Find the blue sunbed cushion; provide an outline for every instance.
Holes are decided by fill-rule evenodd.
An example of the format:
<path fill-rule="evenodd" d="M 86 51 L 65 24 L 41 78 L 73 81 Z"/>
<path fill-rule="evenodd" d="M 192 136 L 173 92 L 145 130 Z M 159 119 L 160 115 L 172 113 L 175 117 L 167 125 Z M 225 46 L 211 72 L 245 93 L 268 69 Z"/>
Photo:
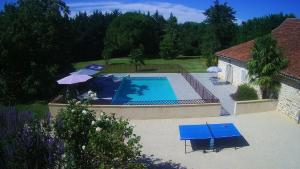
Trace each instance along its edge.
<path fill-rule="evenodd" d="M 84 68 L 92 70 L 99 71 L 103 69 L 103 66 L 101 65 L 95 64 L 91 64 L 87 66 Z"/>

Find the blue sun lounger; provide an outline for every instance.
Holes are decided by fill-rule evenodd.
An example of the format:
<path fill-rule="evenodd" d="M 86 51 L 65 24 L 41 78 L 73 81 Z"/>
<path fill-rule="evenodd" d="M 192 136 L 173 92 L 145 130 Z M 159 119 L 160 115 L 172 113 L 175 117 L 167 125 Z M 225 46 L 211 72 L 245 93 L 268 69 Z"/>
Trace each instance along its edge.
<path fill-rule="evenodd" d="M 186 141 L 189 140 L 207 140 L 209 143 L 209 148 L 212 149 L 214 148 L 214 143 L 216 139 L 229 138 L 241 137 L 241 135 L 237 128 L 232 123 L 212 124 L 206 124 L 208 123 L 201 125 L 179 125 L 180 140 L 184 140 L 185 142 L 185 154 L 186 152 Z"/>

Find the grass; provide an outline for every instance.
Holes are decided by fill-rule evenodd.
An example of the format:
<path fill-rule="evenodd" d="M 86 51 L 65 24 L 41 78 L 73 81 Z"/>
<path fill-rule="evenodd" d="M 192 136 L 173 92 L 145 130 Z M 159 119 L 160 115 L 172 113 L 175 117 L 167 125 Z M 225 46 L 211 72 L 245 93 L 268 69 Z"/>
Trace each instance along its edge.
<path fill-rule="evenodd" d="M 48 102 L 47 101 L 43 101 L 39 100 L 40 101 L 37 101 L 29 103 L 17 104 L 16 106 L 17 110 L 22 111 L 29 111 L 33 113 L 35 118 L 40 118 L 44 115 L 49 112 L 48 106 Z"/>
<path fill-rule="evenodd" d="M 198 56 L 182 56 L 175 59 L 168 60 L 162 59 L 145 59 L 145 64 L 152 65 L 162 65 L 160 64 L 167 65 L 165 64 L 172 65 L 180 65 L 188 71 L 191 72 L 195 73 L 198 72 L 205 72 L 207 68 L 207 66 L 205 64 L 206 61 L 205 58 Z M 101 59 L 101 60 L 88 61 L 75 63 L 73 65 L 75 69 L 79 69 L 84 67 L 90 64 L 105 64 L 105 60 Z M 110 65 L 128 65 L 131 63 L 130 62 L 129 58 L 114 58 L 110 60 Z M 108 73 L 110 72 L 105 72 Z"/>
<path fill-rule="evenodd" d="M 27 111 L 28 111 L 32 112 L 34 117 L 37 118 L 41 118 L 49 112 L 48 105 L 48 101 L 44 100 L 37 100 L 39 101 L 35 101 L 28 103 L 19 103 L 15 106 L 17 110 L 22 112 Z M 0 109 L 5 107 L 7 107 L 0 104 Z"/>

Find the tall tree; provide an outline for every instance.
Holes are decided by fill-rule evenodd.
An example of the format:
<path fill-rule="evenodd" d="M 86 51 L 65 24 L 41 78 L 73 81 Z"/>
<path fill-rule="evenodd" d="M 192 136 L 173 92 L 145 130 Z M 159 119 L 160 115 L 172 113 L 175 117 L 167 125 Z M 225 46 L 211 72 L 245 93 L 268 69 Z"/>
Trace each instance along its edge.
<path fill-rule="evenodd" d="M 169 59 L 175 58 L 178 56 L 179 52 L 178 48 L 179 46 L 179 38 L 178 31 L 177 18 L 171 13 L 166 25 L 165 34 L 163 37 L 163 39 L 160 44 L 160 55 L 162 58 Z"/>
<path fill-rule="evenodd" d="M 201 53 L 202 37 L 205 36 L 206 30 L 205 32 L 205 28 L 206 28 L 204 23 L 187 22 L 183 24 L 179 24 L 179 39 L 180 46 L 179 44 L 180 50 L 180 54 L 188 56 L 193 56 L 202 54 Z"/>
<path fill-rule="evenodd" d="M 139 45 L 139 47 L 132 49 L 129 55 L 130 61 L 131 63 L 135 65 L 135 71 L 139 70 L 138 69 L 138 66 L 141 65 L 145 65 L 144 58 L 144 49 L 142 45 Z"/>
<path fill-rule="evenodd" d="M 0 97 L 2 102 L 8 102 L 23 99 L 38 98 L 42 98 L 51 96 L 56 85 L 55 80 L 58 74 L 64 73 L 70 66 L 69 58 L 70 54 L 70 43 L 68 21 L 68 9 L 64 2 L 60 0 L 19 0 L 15 5 L 6 5 L 3 11 L 0 15 L 1 28 L 0 39 L 0 47 L 1 51 L 0 56 Z"/>
<path fill-rule="evenodd" d="M 105 47 L 103 55 L 115 57 L 121 57 L 128 56 L 131 49 L 140 44 L 142 44 L 144 47 L 145 54 L 153 54 L 153 51 L 157 51 L 155 43 L 154 43 L 158 37 L 154 30 L 155 30 L 155 23 L 152 17 L 144 14 L 128 12 L 114 19 L 108 28 L 106 32 L 105 43 Z"/>
<path fill-rule="evenodd" d="M 234 22 L 236 21 L 234 8 L 230 7 L 227 3 L 220 4 L 218 0 L 216 0 L 215 2 L 214 0 L 214 5 L 212 6 L 204 12 L 207 18 L 205 22 L 209 24 L 210 27 L 212 32 L 213 32 L 216 39 L 220 45 L 220 48 L 217 50 L 222 49 L 229 47 L 232 42 L 233 38 L 234 38 L 236 26 Z"/>
<path fill-rule="evenodd" d="M 94 11 L 90 16 L 85 12 L 80 12 L 73 18 L 71 18 L 72 33 L 73 35 L 72 59 L 74 62 L 79 61 L 96 60 L 100 57 L 104 47 L 104 39 L 106 30 L 108 26 L 112 21 L 115 18 L 121 14 L 118 10 L 108 13 L 103 13 L 99 11 Z"/>
<path fill-rule="evenodd" d="M 254 46 L 252 50 L 252 57 L 248 63 L 248 65 L 249 75 L 252 82 L 254 82 L 259 85 L 262 92 L 262 98 L 269 98 L 272 91 L 274 89 L 280 84 L 278 81 L 278 76 L 281 70 L 286 66 L 288 61 L 282 56 L 281 49 L 277 48 L 277 44 L 276 40 L 274 40 L 270 34 L 256 39 Z"/>
<path fill-rule="evenodd" d="M 155 32 L 157 37 L 155 42 L 152 43 L 155 43 L 156 49 L 155 47 L 156 51 L 154 51 L 154 54 L 158 54 L 159 52 L 159 44 L 162 39 L 164 34 L 164 30 L 166 25 L 166 21 L 164 17 L 160 14 L 159 13 L 157 10 L 152 16 L 153 20 L 154 18 L 155 24 Z"/>

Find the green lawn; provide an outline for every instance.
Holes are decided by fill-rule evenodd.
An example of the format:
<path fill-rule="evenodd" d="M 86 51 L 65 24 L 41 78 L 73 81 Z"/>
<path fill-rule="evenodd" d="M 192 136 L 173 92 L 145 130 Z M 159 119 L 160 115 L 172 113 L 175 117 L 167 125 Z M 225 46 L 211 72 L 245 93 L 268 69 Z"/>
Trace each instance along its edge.
<path fill-rule="evenodd" d="M 190 72 L 205 72 L 207 68 L 205 64 L 205 60 L 203 57 L 187 56 L 181 56 L 183 57 L 179 57 L 176 59 L 167 60 L 161 59 L 146 59 L 145 62 L 147 66 L 147 64 L 151 65 L 155 65 L 164 64 L 175 65 L 179 64 L 180 65 L 184 68 Z M 90 61 L 74 63 L 73 65 L 75 69 L 79 69 L 84 67 L 90 64 L 105 64 L 105 61 L 103 60 L 93 60 L 95 61 Z M 110 65 L 128 65 L 130 64 L 130 60 L 127 58 L 115 58 L 110 60 Z"/>
<path fill-rule="evenodd" d="M 16 108 L 18 109 L 16 110 L 23 111 L 31 111 L 34 115 L 35 117 L 39 118 L 46 114 L 46 112 L 47 114 L 49 110 L 48 107 L 48 102 L 46 101 L 36 101 L 31 103 L 17 104 Z"/>

